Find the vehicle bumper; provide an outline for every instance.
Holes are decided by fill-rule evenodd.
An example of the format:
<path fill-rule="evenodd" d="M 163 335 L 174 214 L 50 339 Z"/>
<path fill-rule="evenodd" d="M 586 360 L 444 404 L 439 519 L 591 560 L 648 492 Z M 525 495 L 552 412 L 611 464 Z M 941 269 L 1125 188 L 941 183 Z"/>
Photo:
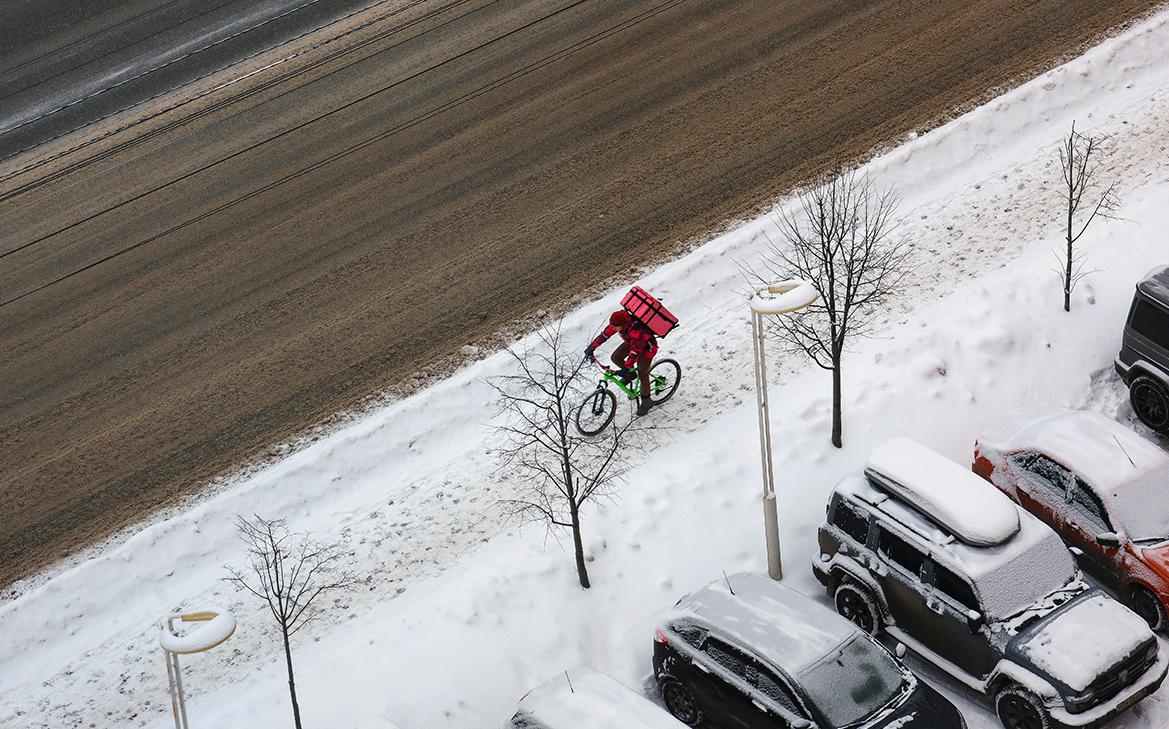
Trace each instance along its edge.
<path fill-rule="evenodd" d="M 1129 373 L 1131 369 L 1131 365 L 1125 363 L 1119 356 L 1114 359 L 1114 369 L 1123 381 L 1127 384 L 1129 381 Z"/>
<path fill-rule="evenodd" d="M 827 563 L 813 562 L 811 566 L 814 577 L 826 588 L 831 587 L 832 580 Z"/>
<path fill-rule="evenodd" d="M 875 721 L 864 725 L 864 729 L 967 729 L 967 724 L 956 707 L 933 688 L 919 679 L 916 688 L 907 700 Z"/>
<path fill-rule="evenodd" d="M 1053 708 L 1049 710 L 1051 717 L 1062 726 L 1080 729 L 1096 729 L 1130 708 L 1146 697 L 1159 689 L 1169 671 L 1169 655 L 1162 644 L 1158 660 L 1138 681 L 1109 700 L 1084 712 L 1073 714 L 1062 708 Z"/>

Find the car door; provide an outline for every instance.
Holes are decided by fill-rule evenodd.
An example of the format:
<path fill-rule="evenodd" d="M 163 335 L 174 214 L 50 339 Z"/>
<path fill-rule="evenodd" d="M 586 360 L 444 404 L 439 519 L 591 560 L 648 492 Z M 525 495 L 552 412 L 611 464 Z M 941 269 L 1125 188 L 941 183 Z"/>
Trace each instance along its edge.
<path fill-rule="evenodd" d="M 922 577 L 926 554 L 907 539 L 892 531 L 883 524 L 877 524 L 877 550 L 883 569 L 875 575 L 882 589 L 891 614 L 898 626 L 919 640 L 929 622 L 926 617 L 925 596 L 926 589 Z"/>
<path fill-rule="evenodd" d="M 726 729 L 754 729 L 757 725 L 757 710 L 752 701 L 753 688 L 750 683 L 748 667 L 749 659 L 744 653 L 718 638 L 708 637 L 701 648 L 713 666 L 713 671 L 708 674 L 707 686 L 710 696 L 700 697 L 712 720 Z"/>
<path fill-rule="evenodd" d="M 1164 306 L 1138 293 L 1135 297 L 1129 321 L 1125 333 L 1130 335 L 1128 343 L 1140 356 L 1164 367 L 1169 367 L 1169 313 Z"/>
<path fill-rule="evenodd" d="M 1074 475 L 1067 513 L 1067 532 L 1062 534 L 1065 540 L 1083 552 L 1082 566 L 1095 578 L 1113 589 L 1119 589 L 1122 573 L 1120 562 L 1121 550 L 1116 546 L 1100 544 L 1098 537 L 1102 534 L 1114 532 L 1102 501 L 1090 486 L 1078 476 Z"/>
<path fill-rule="evenodd" d="M 752 659 L 748 664 L 748 674 L 749 682 L 756 692 L 751 702 L 755 710 L 754 722 L 750 725 L 759 729 L 787 729 L 795 724 L 795 719 L 803 719 L 808 725 L 812 725 L 807 712 L 796 698 L 793 690 L 783 677 L 768 666 Z"/>
<path fill-rule="evenodd" d="M 1018 477 L 1016 484 L 1020 505 L 1025 509 L 1046 523 L 1062 535 L 1066 528 L 1066 515 L 1068 504 L 1068 493 L 1072 476 L 1066 468 L 1043 455 L 1032 452 L 1024 452 L 1011 456 L 1011 462 Z"/>
<path fill-rule="evenodd" d="M 927 563 L 926 572 L 930 590 L 926 605 L 928 611 L 925 618 L 928 626 L 920 640 L 933 650 L 973 676 L 981 678 L 987 676 L 997 662 L 997 657 L 991 646 L 981 619 L 984 612 L 969 581 L 952 570 L 930 558 Z M 978 613 L 979 620 L 972 622 L 971 611 Z"/>

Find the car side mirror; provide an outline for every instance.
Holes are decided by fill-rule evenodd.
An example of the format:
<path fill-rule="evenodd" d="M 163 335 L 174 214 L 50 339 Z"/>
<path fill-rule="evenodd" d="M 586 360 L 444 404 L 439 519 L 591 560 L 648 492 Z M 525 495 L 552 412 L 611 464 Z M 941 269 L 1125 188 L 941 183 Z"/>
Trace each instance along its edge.
<path fill-rule="evenodd" d="M 904 643 L 898 642 L 895 647 L 895 655 L 899 658 L 904 658 L 907 651 L 907 649 Z"/>
<path fill-rule="evenodd" d="M 968 627 L 971 632 L 976 632 L 981 628 L 984 622 L 984 616 L 977 610 L 969 609 L 966 614 Z"/>
<path fill-rule="evenodd" d="M 1114 532 L 1106 532 L 1097 535 L 1095 539 L 1100 546 L 1114 548 L 1119 547 L 1121 543 L 1121 539 L 1120 535 Z"/>

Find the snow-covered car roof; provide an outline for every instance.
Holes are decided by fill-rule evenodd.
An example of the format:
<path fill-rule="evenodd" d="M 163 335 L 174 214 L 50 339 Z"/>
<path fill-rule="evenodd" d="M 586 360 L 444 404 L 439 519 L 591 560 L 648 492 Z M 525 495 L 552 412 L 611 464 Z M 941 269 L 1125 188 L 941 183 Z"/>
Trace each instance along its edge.
<path fill-rule="evenodd" d="M 1016 511 L 1019 527 L 1013 537 L 997 545 L 985 547 L 955 539 L 942 527 L 907 506 L 895 495 L 875 486 L 866 475 L 858 473 L 843 479 L 834 489 L 837 493 L 868 504 L 906 530 L 919 536 L 930 556 L 944 566 L 966 577 L 971 581 L 988 620 L 1004 619 L 1028 607 L 1047 594 L 1068 584 L 1079 574 L 1075 563 L 1059 536 L 1038 519 L 1008 500 L 1008 504 Z"/>
<path fill-rule="evenodd" d="M 999 440 L 983 439 L 986 444 L 1004 453 L 1023 451 L 1039 452 L 1073 471 L 1088 483 L 1102 500 L 1115 527 L 1124 529 L 1136 540 L 1169 537 L 1169 502 L 1164 495 L 1169 483 L 1169 456 L 1161 448 L 1119 423 L 1098 413 L 1089 411 L 1067 411 L 1037 419 L 1008 437 Z"/>
<path fill-rule="evenodd" d="M 1138 289 L 1147 296 L 1169 306 L 1169 266 L 1161 266 L 1152 270 L 1137 285 Z"/>
<path fill-rule="evenodd" d="M 979 546 L 991 546 L 1007 542 L 1019 529 L 1019 510 L 1006 496 L 968 469 L 908 438 L 900 437 L 888 440 L 872 450 L 865 468 L 878 484 L 930 518 L 962 541 Z"/>
<path fill-rule="evenodd" d="M 644 697 L 613 679 L 590 668 L 580 667 L 561 674 L 535 688 L 520 700 L 515 717 L 504 724 L 504 729 L 612 729 L 617 726 L 631 729 L 681 729 L 685 727 L 664 710 Z"/>
<path fill-rule="evenodd" d="M 860 631 L 853 624 L 803 595 L 763 575 L 751 573 L 740 573 L 715 581 L 685 597 L 666 618 L 667 624 L 685 622 L 731 638 L 739 645 L 750 649 L 759 657 L 792 675 L 818 661 Z"/>

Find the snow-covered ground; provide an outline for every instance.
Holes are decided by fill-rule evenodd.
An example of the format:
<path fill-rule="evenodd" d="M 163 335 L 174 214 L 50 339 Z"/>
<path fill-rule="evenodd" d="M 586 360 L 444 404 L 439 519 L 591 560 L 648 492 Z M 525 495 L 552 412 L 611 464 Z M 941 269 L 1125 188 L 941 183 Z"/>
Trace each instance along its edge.
<path fill-rule="evenodd" d="M 172 723 L 156 620 L 177 606 L 218 602 L 235 610 L 240 630 L 221 648 L 184 660 L 193 726 L 283 728 L 290 722 L 282 656 L 261 607 L 221 581 L 227 565 L 243 561 L 231 517 L 256 513 L 349 545 L 365 585 L 329 606 L 328 617 L 303 634 L 294 648 L 302 710 L 307 727 L 481 728 L 499 725 L 525 691 L 566 667 L 588 663 L 631 686 L 648 686 L 653 622 L 685 592 L 723 572 L 765 569 L 759 500 L 760 483 L 748 316 L 738 264 L 756 262 L 774 222 L 768 216 L 741 226 L 640 280 L 683 319 L 663 349 L 687 368 L 677 396 L 650 416 L 671 427 L 670 437 L 646 456 L 615 503 L 594 506 L 583 516 L 593 589 L 577 588 L 569 545 L 503 522 L 494 502 L 516 488 L 485 454 L 494 406 L 482 378 L 505 371 L 509 359 L 497 354 L 472 364 L 445 382 L 385 408 L 222 490 L 216 496 L 105 548 L 84 563 L 25 584 L 19 597 L 0 605 L 0 727 L 168 727 Z M 828 490 L 888 437 L 907 434 L 964 464 L 978 429 L 1009 412 L 1053 406 L 1090 407 L 1131 422 L 1124 391 L 1110 370 L 1135 280 L 1169 255 L 1169 10 L 986 105 L 871 162 L 866 169 L 881 185 L 896 185 L 916 252 L 914 274 L 870 339 L 856 343 L 845 362 L 845 449 L 829 447 L 829 376 L 802 360 L 772 356 L 772 397 L 786 582 L 824 600 L 808 566 Z M 1052 255 L 1059 237 L 1056 144 L 1075 119 L 1078 129 L 1115 135 L 1116 149 L 1101 175 L 1118 183 L 1126 222 L 1097 221 L 1081 242 L 1097 272 L 1075 291 L 1072 313 L 1064 313 Z M 1168 685 L 1111 725 L 1120 729 L 1169 727 Z M 565 334 L 583 346 L 619 298 L 617 292 L 566 317 Z M 959 701 L 972 729 L 998 725 L 978 698 L 919 663 L 912 664 Z"/>

